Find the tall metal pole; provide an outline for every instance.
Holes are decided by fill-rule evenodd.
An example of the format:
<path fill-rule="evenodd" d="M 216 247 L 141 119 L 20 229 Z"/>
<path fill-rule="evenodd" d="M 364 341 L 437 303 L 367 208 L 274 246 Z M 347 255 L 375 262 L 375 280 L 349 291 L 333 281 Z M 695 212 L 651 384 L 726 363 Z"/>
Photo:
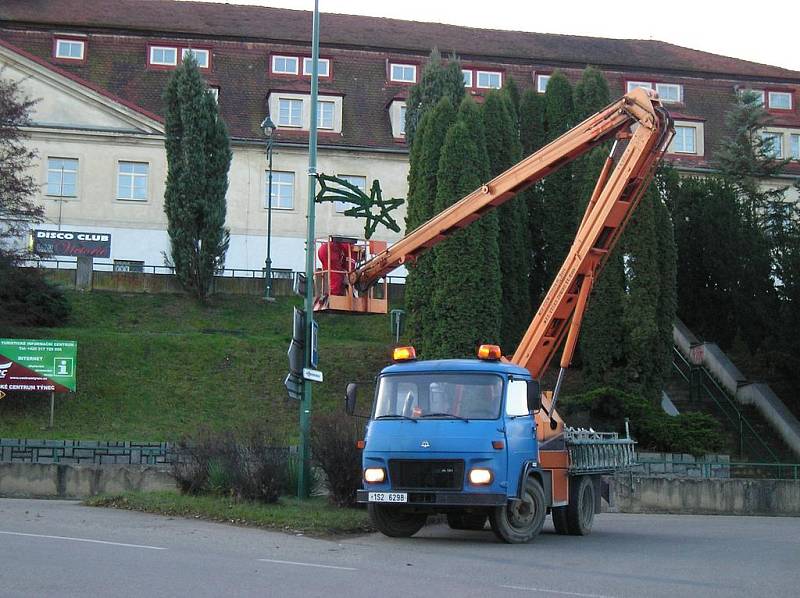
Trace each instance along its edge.
<path fill-rule="evenodd" d="M 308 200 L 306 252 L 306 293 L 305 300 L 306 322 L 305 349 L 304 363 L 306 368 L 311 368 L 311 361 L 313 313 L 313 279 L 315 260 L 315 209 L 317 153 L 318 71 L 319 45 L 319 1 L 315 0 L 314 7 L 312 31 L 312 61 L 310 123 L 309 132 Z M 310 491 L 310 455 L 309 438 L 312 403 L 312 384 L 308 381 L 304 381 L 300 418 L 300 452 L 301 464 L 298 480 L 298 498 L 308 498 Z"/>
<path fill-rule="evenodd" d="M 267 226 L 267 251 L 265 265 L 265 276 L 266 274 L 264 301 L 271 301 L 271 268 L 272 264 L 271 257 L 271 238 L 272 216 L 272 192 L 273 170 L 272 159 L 273 141 L 272 128 L 267 127 L 267 143 L 268 165 L 268 204 L 267 209 L 268 213 Z"/>

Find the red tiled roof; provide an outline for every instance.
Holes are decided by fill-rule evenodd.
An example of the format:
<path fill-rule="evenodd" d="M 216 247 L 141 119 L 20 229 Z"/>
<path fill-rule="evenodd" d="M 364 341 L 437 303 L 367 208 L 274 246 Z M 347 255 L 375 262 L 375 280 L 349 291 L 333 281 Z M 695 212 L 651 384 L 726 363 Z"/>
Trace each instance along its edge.
<path fill-rule="evenodd" d="M 322 13 L 320 35 L 322 46 L 388 50 L 426 55 L 435 45 L 444 53 L 454 52 L 466 59 L 523 60 L 559 66 L 592 64 L 596 66 L 733 76 L 741 78 L 799 80 L 800 72 L 694 50 L 659 41 L 610 39 L 578 36 L 478 29 L 459 26 L 382 18 Z M 247 39 L 278 42 L 309 44 L 311 35 L 311 13 L 306 11 L 228 4 L 163 0 L 3 0 L 0 10 L 0 21 L 31 25 L 122 30 L 166 34 L 179 34 L 209 38 Z"/>

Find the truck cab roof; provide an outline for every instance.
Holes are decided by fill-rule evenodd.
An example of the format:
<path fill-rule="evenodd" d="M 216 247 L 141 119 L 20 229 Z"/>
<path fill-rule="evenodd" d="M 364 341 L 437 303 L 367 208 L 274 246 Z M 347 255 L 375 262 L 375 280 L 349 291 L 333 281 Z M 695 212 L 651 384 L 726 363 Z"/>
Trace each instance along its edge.
<path fill-rule="evenodd" d="M 443 360 L 430 360 L 401 362 L 386 367 L 381 371 L 381 375 L 388 374 L 413 373 L 455 372 L 489 373 L 511 375 L 517 377 L 531 379 L 530 371 L 522 367 L 511 363 L 473 359 L 445 359 Z"/>

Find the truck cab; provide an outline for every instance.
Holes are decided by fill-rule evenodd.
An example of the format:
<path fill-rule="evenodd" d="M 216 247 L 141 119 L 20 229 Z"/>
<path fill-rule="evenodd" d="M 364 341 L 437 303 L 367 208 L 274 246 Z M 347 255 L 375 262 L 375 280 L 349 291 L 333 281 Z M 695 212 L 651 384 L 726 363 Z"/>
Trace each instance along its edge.
<path fill-rule="evenodd" d="M 383 369 L 378 378 L 372 410 L 366 432 L 363 456 L 363 489 L 358 491 L 357 501 L 368 504 L 373 521 L 380 530 L 390 536 L 410 536 L 421 528 L 429 514 L 445 513 L 452 528 L 483 529 L 488 516 L 495 532 L 502 537 L 504 529 L 510 527 L 513 538 L 539 533 L 549 506 L 550 474 L 540 469 L 534 412 L 539 409 L 540 387 L 525 368 L 500 361 L 500 349 L 484 348 L 484 359 L 415 361 L 407 347 L 408 357 Z"/>

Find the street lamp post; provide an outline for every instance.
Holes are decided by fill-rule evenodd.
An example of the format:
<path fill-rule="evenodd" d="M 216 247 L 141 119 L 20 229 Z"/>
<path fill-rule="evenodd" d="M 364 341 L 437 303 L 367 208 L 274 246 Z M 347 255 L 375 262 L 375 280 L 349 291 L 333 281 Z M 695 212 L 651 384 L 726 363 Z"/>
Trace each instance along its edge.
<path fill-rule="evenodd" d="M 266 140 L 268 167 L 267 211 L 267 250 L 265 264 L 265 280 L 264 301 L 275 301 L 271 294 L 271 272 L 272 268 L 271 253 L 271 233 L 272 211 L 272 188 L 273 170 L 272 166 L 273 134 L 276 126 L 268 115 L 260 125 L 264 133 Z"/>

